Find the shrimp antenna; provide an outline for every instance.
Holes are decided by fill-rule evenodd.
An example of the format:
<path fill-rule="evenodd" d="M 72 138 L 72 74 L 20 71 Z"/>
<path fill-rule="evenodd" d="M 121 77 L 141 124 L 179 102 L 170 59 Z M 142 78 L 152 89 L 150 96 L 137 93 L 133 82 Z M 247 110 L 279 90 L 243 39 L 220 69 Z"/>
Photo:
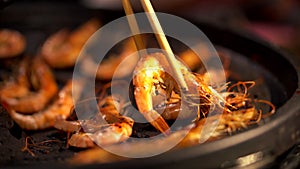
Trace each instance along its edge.
<path fill-rule="evenodd" d="M 188 92 L 188 87 L 185 81 L 182 73 L 179 66 L 177 66 L 177 61 L 168 41 L 166 37 L 159 21 L 156 15 L 150 0 L 141 0 L 141 1 L 143 8 L 147 15 L 147 17 L 150 23 L 152 28 L 156 34 L 156 38 L 160 46 L 165 52 L 164 51 L 167 60 L 175 77 L 174 78 L 178 81 L 181 88 L 184 92 Z M 137 24 L 136 19 L 133 15 L 133 11 L 130 3 L 129 0 L 122 0 L 124 10 L 126 14 L 130 27 L 131 30 L 134 35 L 134 39 L 138 50 L 145 49 L 144 43 L 143 43 L 141 38 L 139 29 Z"/>

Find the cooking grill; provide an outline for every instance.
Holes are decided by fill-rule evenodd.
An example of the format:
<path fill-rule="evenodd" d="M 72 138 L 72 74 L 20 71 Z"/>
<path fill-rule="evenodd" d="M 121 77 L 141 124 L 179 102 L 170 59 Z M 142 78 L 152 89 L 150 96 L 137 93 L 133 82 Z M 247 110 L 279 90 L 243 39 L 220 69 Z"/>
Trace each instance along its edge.
<path fill-rule="evenodd" d="M 252 35 L 242 31 L 227 28 L 218 23 L 211 23 L 200 21 L 193 21 L 193 18 L 187 18 L 200 28 L 216 46 L 218 50 L 229 54 L 231 61 L 229 69 L 231 73 L 230 80 L 234 81 L 260 79 L 262 83 L 258 84 L 250 93 L 262 99 L 269 99 L 277 108 L 276 114 L 262 121 L 258 125 L 249 127 L 247 130 L 222 139 L 191 147 L 170 151 L 154 157 L 104 164 L 92 164 L 81 168 L 151 168 L 155 167 L 160 168 L 210 168 L 222 168 L 251 166 L 257 168 L 268 168 L 278 164 L 288 151 L 300 141 L 300 126 L 299 119 L 300 115 L 299 76 L 300 63 L 298 58 L 283 52 L 276 47 L 259 39 Z M 25 53 L 32 55 L 36 54 L 40 46 L 49 35 L 64 27 L 73 28 L 92 17 L 97 17 L 105 23 L 120 16 L 124 16 L 124 12 L 116 11 L 94 10 L 84 8 L 80 4 L 69 1 L 60 2 L 56 1 L 23 2 L 15 3 L 0 12 L 0 28 L 10 28 L 18 30 L 26 36 L 28 45 Z M 73 156 L 79 149 L 65 147 L 66 134 L 50 129 L 51 130 L 33 132 L 23 131 L 13 122 L 1 106 L 0 121 L 0 147 L 1 151 L 0 166 L 7 168 L 37 168 L 44 167 L 71 168 L 75 167 L 66 163 L 66 159 Z M 48 142 L 45 149 L 34 149 L 35 157 L 26 152 L 20 152 L 25 143 L 25 139 L 29 134 L 34 141 L 55 140 L 59 141 Z M 55 70 L 59 82 L 63 82 L 66 78 L 71 77 L 72 70 Z M 1 66 L 1 75 L 5 74 L 6 70 Z M 2 59 L 1 64 L 8 61 Z"/>

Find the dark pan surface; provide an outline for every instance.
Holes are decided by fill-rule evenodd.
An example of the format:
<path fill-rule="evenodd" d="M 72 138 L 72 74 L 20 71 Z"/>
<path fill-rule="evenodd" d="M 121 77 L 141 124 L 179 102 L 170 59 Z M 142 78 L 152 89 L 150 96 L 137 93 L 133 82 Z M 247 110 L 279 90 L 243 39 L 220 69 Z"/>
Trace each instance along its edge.
<path fill-rule="evenodd" d="M 284 153 L 296 143 L 300 141 L 300 124 L 298 120 L 300 116 L 299 93 L 299 72 L 300 64 L 299 59 L 281 52 L 275 47 L 258 39 L 253 36 L 237 30 L 227 29 L 215 23 L 206 23 L 195 21 L 199 27 L 217 47 L 218 50 L 228 53 L 232 62 L 229 69 L 233 73 L 230 80 L 254 80 L 260 83 L 250 92 L 260 98 L 269 100 L 277 106 L 277 113 L 270 118 L 263 121 L 257 126 L 252 127 L 248 130 L 223 139 L 201 145 L 169 152 L 151 158 L 137 159 L 109 164 L 99 165 L 95 164 L 78 168 L 182 168 L 218 168 L 239 167 L 243 165 L 238 159 L 249 155 L 261 157 L 249 165 L 258 168 L 271 166 L 278 156 Z M 121 12 L 101 11 L 86 9 L 75 3 L 52 3 L 45 1 L 30 3 L 15 3 L 0 12 L 0 28 L 13 28 L 19 30 L 27 37 L 28 45 L 26 53 L 34 55 L 47 36 L 64 27 L 72 28 L 94 16 L 98 17 L 105 22 L 125 14 Z M 0 167 L 11 168 L 45 168 L 73 168 L 74 166 L 67 165 L 65 161 L 79 150 L 75 149 L 67 149 L 64 144 L 65 134 L 52 130 L 37 132 L 25 132 L 13 123 L 2 107 L 0 107 Z M 49 144 L 52 148 L 48 151 L 35 151 L 37 157 L 32 157 L 28 152 L 21 152 L 27 134 L 38 141 L 58 139 L 62 142 L 50 142 Z M 5 71 L 1 68 L 1 74 Z"/>

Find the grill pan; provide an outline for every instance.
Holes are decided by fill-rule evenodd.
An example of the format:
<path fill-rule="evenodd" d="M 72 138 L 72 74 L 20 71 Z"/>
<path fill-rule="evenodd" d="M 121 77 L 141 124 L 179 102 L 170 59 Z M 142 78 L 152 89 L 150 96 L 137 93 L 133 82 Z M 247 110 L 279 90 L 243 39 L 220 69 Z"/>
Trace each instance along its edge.
<path fill-rule="evenodd" d="M 239 30 L 229 29 L 219 24 L 193 20 L 193 18 L 187 18 L 198 26 L 216 46 L 220 50 L 230 53 L 232 62 L 230 68 L 234 75 L 233 80 L 245 80 L 262 79 L 263 83 L 251 92 L 259 97 L 269 99 L 277 108 L 276 114 L 262 122 L 258 126 L 252 127 L 247 130 L 222 139 L 191 147 L 167 152 L 154 157 L 104 164 L 93 164 L 85 166 L 73 166 L 66 163 L 65 159 L 72 156 L 77 150 L 67 149 L 61 144 L 54 147 L 55 151 L 34 158 L 21 151 L 21 145 L 15 146 L 9 146 L 14 142 L 24 144 L 24 137 L 29 134 L 44 138 L 63 136 L 55 130 L 50 130 L 38 132 L 25 132 L 12 123 L 1 107 L 1 128 L 0 139 L 7 142 L 0 141 L 0 149 L 7 151 L 2 153 L 0 159 L 0 167 L 11 168 L 51 168 L 152 168 L 249 168 L 268 168 L 276 166 L 278 159 L 292 147 L 300 141 L 300 111 L 299 72 L 300 64 L 299 59 L 282 51 L 278 48 L 252 35 Z M 0 12 L 0 28 L 12 28 L 20 31 L 26 36 L 28 46 L 25 52 L 30 55 L 34 55 L 47 36 L 64 27 L 73 28 L 92 17 L 99 17 L 104 23 L 124 15 L 121 11 L 111 11 L 86 9 L 76 2 L 70 1 L 61 2 L 57 1 L 21 1 L 12 4 Z M 6 138 L 12 138 L 12 142 L 8 142 Z M 58 75 L 65 72 L 55 71 Z"/>

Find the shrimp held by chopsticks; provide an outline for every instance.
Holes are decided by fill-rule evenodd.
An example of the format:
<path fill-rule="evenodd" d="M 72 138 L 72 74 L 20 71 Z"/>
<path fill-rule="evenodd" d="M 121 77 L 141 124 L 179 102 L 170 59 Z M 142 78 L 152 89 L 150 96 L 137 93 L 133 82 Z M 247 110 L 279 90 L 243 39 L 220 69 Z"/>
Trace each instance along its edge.
<path fill-rule="evenodd" d="M 134 94 L 137 106 L 141 114 L 157 129 L 163 133 L 169 130 L 169 127 L 162 116 L 154 109 L 152 97 L 157 92 L 158 88 L 165 90 L 166 98 L 168 102 L 175 93 L 180 96 L 181 95 L 179 87 L 174 79 L 170 74 L 171 71 L 168 69 L 164 55 L 159 53 L 155 53 L 144 57 L 140 60 L 135 70 L 133 78 Z M 208 112 L 210 104 L 221 105 L 219 104 L 225 100 L 219 95 L 217 95 L 214 89 L 210 88 L 205 84 L 202 83 L 200 78 L 189 71 L 183 64 L 178 61 L 178 65 L 189 88 L 189 93 L 188 93 L 180 97 L 185 97 L 185 101 L 195 102 L 196 105 L 201 106 L 203 111 Z M 183 112 L 186 114 L 183 116 L 189 116 L 192 114 L 195 118 L 200 115 L 196 111 L 192 112 Z M 166 114 L 167 112 L 163 113 Z"/>

